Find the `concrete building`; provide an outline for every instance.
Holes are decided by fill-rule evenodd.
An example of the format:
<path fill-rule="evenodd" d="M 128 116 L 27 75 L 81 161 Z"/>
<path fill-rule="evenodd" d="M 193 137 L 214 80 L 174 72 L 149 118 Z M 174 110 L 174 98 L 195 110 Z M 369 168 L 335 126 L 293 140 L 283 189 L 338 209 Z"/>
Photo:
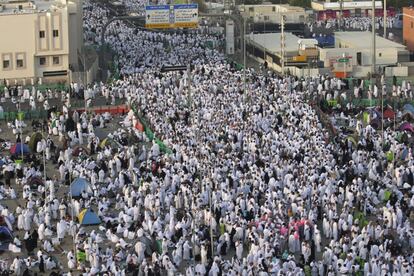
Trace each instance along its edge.
<path fill-rule="evenodd" d="M 362 78 L 367 77 L 371 69 L 371 46 L 370 42 L 371 32 L 335 32 L 335 48 L 322 48 L 315 46 L 316 42 L 311 39 L 302 39 L 290 33 L 285 33 L 285 68 L 292 74 L 298 76 L 306 76 L 310 75 L 327 74 L 333 76 Z M 409 52 L 404 45 L 396 43 L 377 35 L 376 40 L 377 53 L 376 58 L 376 63 L 380 68 L 385 68 L 387 76 L 408 76 L 408 71 L 407 62 L 409 62 Z M 281 71 L 281 50 L 280 33 L 268 33 L 264 34 L 256 34 L 246 35 L 246 48 L 249 55 L 261 63 L 267 62 L 269 67 L 279 72 Z"/>
<path fill-rule="evenodd" d="M 317 16 L 319 20 L 331 18 L 336 18 L 340 16 L 341 5 L 341 1 L 331 1 L 312 1 L 311 4 L 312 9 L 317 12 Z M 360 1 L 344 0 L 342 3 L 342 8 L 343 16 L 367 16 L 371 14 L 372 6 L 372 1 Z M 383 11 L 382 1 L 375 1 L 375 5 L 376 11 L 377 16 L 381 16 Z"/>
<path fill-rule="evenodd" d="M 403 10 L 403 39 L 404 43 L 410 51 L 414 51 L 414 8 L 412 7 L 404 7 Z"/>
<path fill-rule="evenodd" d="M 276 5 L 272 4 L 264 4 L 262 5 L 241 5 L 238 7 L 244 17 L 249 18 L 254 22 L 264 22 L 275 23 L 279 24 L 281 20 L 281 16 L 282 14 L 286 16 L 286 23 L 304 23 L 307 18 L 307 14 L 304 8 L 301 7 L 291 6 L 287 4 Z"/>
<path fill-rule="evenodd" d="M 0 80 L 12 84 L 16 82 L 26 84 L 42 82 L 48 82 L 69 81 L 70 70 L 80 70 L 80 61 L 79 57 L 83 47 L 82 8 L 82 0 L 66 0 L 6 1 L 2 0 L 0 4 L 0 32 L 2 36 L 0 46 Z"/>
<path fill-rule="evenodd" d="M 347 76 L 360 77 L 366 77 L 371 70 L 372 59 L 371 46 L 371 32 L 335 32 L 335 48 L 320 49 L 319 54 L 319 59 L 324 62 L 324 67 L 330 68 L 332 72 L 341 75 L 345 71 Z M 389 76 L 391 74 L 398 76 L 407 76 L 408 72 L 408 68 L 399 64 L 409 61 L 409 52 L 404 45 L 392 41 L 376 35 L 376 63 L 380 68 L 388 67 L 387 71 Z"/>

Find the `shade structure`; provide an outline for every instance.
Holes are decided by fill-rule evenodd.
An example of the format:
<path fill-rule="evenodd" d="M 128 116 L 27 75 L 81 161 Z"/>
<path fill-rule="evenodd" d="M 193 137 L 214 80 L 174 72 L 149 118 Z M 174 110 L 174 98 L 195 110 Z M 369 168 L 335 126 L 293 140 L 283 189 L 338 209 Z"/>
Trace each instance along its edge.
<path fill-rule="evenodd" d="M 70 192 L 72 197 L 77 197 L 81 196 L 82 192 L 86 191 L 88 192 L 90 191 L 89 182 L 84 178 L 76 178 L 71 184 L 70 188 Z"/>
<path fill-rule="evenodd" d="M 81 211 L 78 217 L 79 223 L 82 225 L 96 225 L 101 223 L 101 221 L 97 214 L 94 212 L 89 208 L 90 209 L 85 209 Z"/>
<path fill-rule="evenodd" d="M 13 155 L 18 155 L 22 154 L 25 155 L 30 154 L 30 150 L 28 146 L 28 145 L 20 143 L 16 143 L 15 146 L 14 144 L 10 150 L 10 153 Z"/>

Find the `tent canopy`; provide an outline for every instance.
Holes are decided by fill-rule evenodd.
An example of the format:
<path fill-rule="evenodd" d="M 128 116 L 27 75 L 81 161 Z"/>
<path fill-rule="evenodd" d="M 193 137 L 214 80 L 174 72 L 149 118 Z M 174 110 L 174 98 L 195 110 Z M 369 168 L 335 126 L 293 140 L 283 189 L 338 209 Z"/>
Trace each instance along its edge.
<path fill-rule="evenodd" d="M 29 147 L 25 144 L 20 143 L 16 143 L 15 146 L 14 144 L 10 150 L 10 153 L 14 155 L 21 155 L 23 153 L 25 155 L 29 154 L 30 152 L 30 151 Z"/>
<path fill-rule="evenodd" d="M 100 224 L 101 222 L 101 221 L 97 214 L 94 212 L 89 208 L 90 209 L 85 209 L 81 211 L 78 217 L 79 223 L 82 225 L 93 225 Z"/>
<path fill-rule="evenodd" d="M 89 182 L 84 178 L 77 178 L 71 183 L 70 190 L 71 196 L 76 197 L 77 197 L 81 196 L 82 192 L 86 191 L 89 192 L 91 191 L 89 186 Z"/>

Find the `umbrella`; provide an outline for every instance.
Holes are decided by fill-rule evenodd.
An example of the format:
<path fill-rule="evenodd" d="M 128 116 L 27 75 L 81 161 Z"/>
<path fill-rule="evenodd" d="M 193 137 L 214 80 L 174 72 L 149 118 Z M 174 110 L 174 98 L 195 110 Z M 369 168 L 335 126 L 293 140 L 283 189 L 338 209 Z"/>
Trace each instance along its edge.
<path fill-rule="evenodd" d="M 414 114 L 414 106 L 410 104 L 405 104 L 403 108 L 405 112 L 406 111 L 407 111 Z"/>
<path fill-rule="evenodd" d="M 99 145 L 100 148 L 104 148 L 105 146 L 109 145 L 114 148 L 121 147 L 116 141 L 111 138 L 106 138 L 104 139 L 103 139 Z"/>
<path fill-rule="evenodd" d="M 406 122 L 402 124 L 399 128 L 400 131 L 407 131 L 414 132 L 414 128 L 413 127 L 410 123 Z"/>
<path fill-rule="evenodd" d="M 385 110 L 384 113 L 384 118 L 387 119 L 394 119 L 395 117 L 395 112 L 391 109 L 389 108 Z"/>
<path fill-rule="evenodd" d="M 42 138 L 43 138 L 41 133 L 37 132 L 33 134 L 32 135 L 29 142 L 29 148 L 32 152 L 36 152 L 37 148 L 37 146 L 38 142 L 42 140 Z"/>
<path fill-rule="evenodd" d="M 352 136 L 351 135 L 347 137 L 346 140 L 348 140 L 352 142 L 354 146 L 358 146 L 357 145 L 356 139 Z"/>
<path fill-rule="evenodd" d="M 32 187 L 37 188 L 38 186 L 43 185 L 43 180 L 39 177 L 32 177 L 28 179 L 28 182 L 31 188 Z"/>
<path fill-rule="evenodd" d="M 75 147 L 75 148 L 72 153 L 73 156 L 78 156 L 82 153 L 85 153 L 83 154 L 89 155 L 89 150 L 86 148 L 82 146 L 79 146 Z"/>
<path fill-rule="evenodd" d="M 23 153 L 25 155 L 29 154 L 30 152 L 30 151 L 29 147 L 25 144 L 20 143 L 17 143 L 10 149 L 10 153 L 14 155 L 19 155 Z"/>

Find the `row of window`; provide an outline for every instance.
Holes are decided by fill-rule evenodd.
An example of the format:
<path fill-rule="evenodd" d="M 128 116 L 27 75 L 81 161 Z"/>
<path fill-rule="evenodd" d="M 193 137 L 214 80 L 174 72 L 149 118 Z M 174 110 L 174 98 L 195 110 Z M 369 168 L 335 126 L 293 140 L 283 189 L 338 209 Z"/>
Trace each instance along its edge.
<path fill-rule="evenodd" d="M 52 64 L 55 65 L 60 65 L 60 57 L 58 56 L 53 56 L 52 59 Z M 39 65 L 42 66 L 43 66 L 47 65 L 47 61 L 46 57 L 40 57 L 39 60 Z"/>
<path fill-rule="evenodd" d="M 25 59 L 23 55 L 18 55 L 16 58 L 16 69 L 21 69 L 25 68 Z M 12 68 L 11 59 L 7 59 L 3 58 L 2 66 L 4 70 L 11 70 Z M 53 56 L 52 59 L 52 64 L 55 65 L 60 65 L 61 63 L 60 57 L 58 56 Z M 39 57 L 39 65 L 42 66 L 46 66 L 47 64 L 47 58 L 45 57 Z"/>
<path fill-rule="evenodd" d="M 59 37 L 59 30 L 54 30 L 53 29 L 52 34 L 54 38 Z M 44 32 L 46 31 L 43 30 L 39 31 L 39 37 L 41 38 L 45 38 L 46 33 Z"/>

